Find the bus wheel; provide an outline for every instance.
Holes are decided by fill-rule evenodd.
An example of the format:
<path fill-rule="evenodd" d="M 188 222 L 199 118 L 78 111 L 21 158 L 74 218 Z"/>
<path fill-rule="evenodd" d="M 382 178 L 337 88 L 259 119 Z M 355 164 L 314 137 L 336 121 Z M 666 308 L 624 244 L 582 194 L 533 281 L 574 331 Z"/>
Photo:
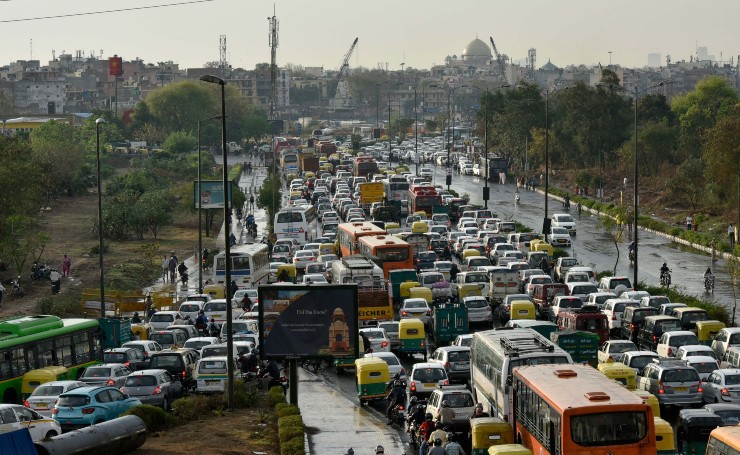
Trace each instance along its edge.
<path fill-rule="evenodd" d="M 17 404 L 19 403 L 18 398 L 17 391 L 13 388 L 8 388 L 5 392 L 3 396 L 3 403 L 8 403 Z"/>

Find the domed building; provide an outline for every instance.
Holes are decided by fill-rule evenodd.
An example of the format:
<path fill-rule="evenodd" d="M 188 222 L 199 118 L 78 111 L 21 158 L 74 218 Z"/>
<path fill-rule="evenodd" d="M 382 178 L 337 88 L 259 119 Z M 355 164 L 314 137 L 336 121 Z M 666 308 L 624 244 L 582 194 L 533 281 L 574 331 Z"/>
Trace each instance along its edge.
<path fill-rule="evenodd" d="M 468 43 L 462 52 L 462 60 L 477 66 L 489 64 L 492 58 L 491 47 L 483 41 L 477 38 Z"/>

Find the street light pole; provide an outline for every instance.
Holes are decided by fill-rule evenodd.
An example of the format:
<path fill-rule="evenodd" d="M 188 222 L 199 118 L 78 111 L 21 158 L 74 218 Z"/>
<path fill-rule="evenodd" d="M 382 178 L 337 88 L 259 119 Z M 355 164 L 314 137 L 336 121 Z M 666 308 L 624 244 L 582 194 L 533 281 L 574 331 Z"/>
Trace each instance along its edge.
<path fill-rule="evenodd" d="M 543 232 L 546 242 L 550 233 L 550 222 L 548 214 L 549 183 L 549 88 L 545 90 L 546 106 L 545 116 L 546 130 L 546 139 L 545 162 L 545 192 L 544 209 Z"/>
<path fill-rule="evenodd" d="M 231 272 L 230 241 L 229 237 L 230 227 L 230 202 L 229 198 L 230 192 L 230 184 L 228 178 L 227 146 L 226 137 L 225 89 L 225 80 L 211 75 L 203 75 L 199 79 L 205 82 L 217 84 L 221 86 L 221 110 L 222 132 L 222 153 L 223 169 L 222 176 L 223 180 L 224 202 L 224 222 L 225 226 L 224 245 L 225 279 L 226 293 L 227 298 L 226 313 L 227 352 L 233 352 L 232 311 L 231 299 L 232 298 L 230 286 L 231 280 Z M 235 405 L 234 388 L 234 367 L 233 362 L 227 362 L 227 369 L 228 379 L 227 383 L 228 395 L 228 405 L 229 409 L 234 409 Z"/>
<path fill-rule="evenodd" d="M 417 89 L 415 86 L 414 91 L 414 102 L 415 124 L 415 149 L 416 171 L 416 176 L 419 177 L 419 167 L 418 144 L 418 114 L 417 93 Z"/>
<path fill-rule="evenodd" d="M 100 296 L 100 305 L 101 317 L 105 318 L 106 314 L 105 297 L 104 272 L 104 263 L 103 256 L 104 252 L 103 231 L 102 202 L 102 197 L 100 145 L 100 125 L 106 121 L 102 118 L 98 118 L 95 122 L 96 128 L 96 144 L 97 166 L 97 180 L 98 202 L 98 215 L 99 259 L 99 274 Z"/>
<path fill-rule="evenodd" d="M 215 116 L 198 121 L 197 136 L 197 151 L 198 165 L 197 176 L 198 218 L 199 222 L 198 235 L 198 252 L 196 256 L 199 264 L 199 280 L 198 293 L 203 294 L 203 281 L 202 277 L 203 273 L 203 259 L 202 254 L 203 250 L 202 243 L 202 200 L 201 193 L 202 195 L 201 180 L 201 137 L 200 133 L 202 125 L 211 120 L 219 118 L 219 116 Z"/>

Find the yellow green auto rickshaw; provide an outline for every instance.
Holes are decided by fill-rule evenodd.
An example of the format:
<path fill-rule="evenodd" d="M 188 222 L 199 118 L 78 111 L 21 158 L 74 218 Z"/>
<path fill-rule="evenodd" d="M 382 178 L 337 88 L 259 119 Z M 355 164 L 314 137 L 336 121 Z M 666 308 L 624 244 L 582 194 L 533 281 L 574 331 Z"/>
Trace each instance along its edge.
<path fill-rule="evenodd" d="M 489 448 L 488 455 L 533 455 L 533 452 L 531 450 L 520 444 L 504 444 L 495 446 Z"/>
<path fill-rule="evenodd" d="M 510 320 L 536 320 L 536 309 L 534 304 L 528 300 L 516 300 L 510 303 Z"/>
<path fill-rule="evenodd" d="M 656 396 L 651 393 L 647 391 L 641 390 L 632 390 L 633 393 L 642 399 L 644 403 L 648 404 L 652 407 L 654 417 L 660 417 L 660 407 L 659 402 Z"/>
<path fill-rule="evenodd" d="M 426 300 L 427 304 L 431 307 L 433 300 L 433 294 L 431 289 L 426 287 L 418 286 L 409 289 L 409 298 L 421 298 Z"/>
<path fill-rule="evenodd" d="M 606 362 L 598 365 L 598 370 L 607 377 L 614 380 L 622 385 L 629 390 L 633 391 L 636 390 L 636 384 L 637 380 L 635 371 L 631 368 L 620 362 Z"/>
<path fill-rule="evenodd" d="M 498 445 L 510 444 L 514 442 L 513 430 L 510 424 L 502 419 L 497 417 L 480 417 L 470 420 L 472 445 L 471 450 L 472 455 L 483 455 L 488 453 L 488 449 L 493 446 Z"/>
<path fill-rule="evenodd" d="M 427 347 L 425 329 L 423 321 L 417 318 L 409 318 L 399 320 L 399 341 L 400 345 L 397 350 L 400 353 L 411 355 L 418 353 L 423 354 L 425 362 L 427 359 Z"/>
<path fill-rule="evenodd" d="M 278 278 L 278 282 L 282 281 L 286 282 L 295 283 L 296 279 L 297 273 L 295 265 L 291 264 L 280 264 L 277 269 L 276 274 Z M 281 277 L 287 277 L 287 279 L 281 279 Z"/>
<path fill-rule="evenodd" d="M 420 282 L 414 281 L 406 281 L 399 284 L 399 302 L 403 302 L 405 299 L 410 298 L 410 289 L 421 286 Z"/>
<path fill-rule="evenodd" d="M 141 340 L 148 340 L 151 332 L 151 325 L 147 323 L 143 324 L 131 324 L 131 330 L 134 335 L 134 339 Z"/>
<path fill-rule="evenodd" d="M 656 441 L 657 454 L 660 455 L 677 454 L 676 450 L 673 427 L 670 423 L 659 417 L 654 417 L 654 422 Z"/>
<path fill-rule="evenodd" d="M 22 395 L 22 399 L 27 399 L 39 385 L 49 382 L 69 379 L 67 367 L 62 366 L 51 366 L 28 371 L 22 377 L 22 384 L 21 389 Z"/>
<path fill-rule="evenodd" d="M 711 346 L 713 340 L 716 335 L 721 329 L 725 328 L 725 324 L 720 321 L 716 320 L 707 320 L 703 321 L 696 321 L 697 337 L 700 344 L 704 345 Z"/>
<path fill-rule="evenodd" d="M 478 296 L 482 296 L 482 290 L 484 286 L 483 284 L 475 283 L 467 283 L 465 284 L 459 284 L 457 288 L 458 292 L 458 298 L 461 302 L 467 297 Z"/>
<path fill-rule="evenodd" d="M 356 381 L 358 398 L 361 406 L 368 401 L 387 397 L 387 385 L 390 380 L 388 364 L 380 358 L 374 357 L 355 359 Z"/>

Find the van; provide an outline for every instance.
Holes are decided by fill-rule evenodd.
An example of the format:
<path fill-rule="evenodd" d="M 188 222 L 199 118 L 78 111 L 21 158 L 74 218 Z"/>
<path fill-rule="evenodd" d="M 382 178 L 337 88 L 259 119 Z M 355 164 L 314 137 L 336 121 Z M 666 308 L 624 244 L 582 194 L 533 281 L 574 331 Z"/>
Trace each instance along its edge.
<path fill-rule="evenodd" d="M 191 349 L 166 349 L 161 351 L 155 352 L 150 355 L 151 361 L 149 369 L 162 369 L 166 370 L 176 379 L 180 380 L 185 389 L 194 388 L 193 375 L 196 363 L 198 359 L 198 353 Z"/>
<path fill-rule="evenodd" d="M 157 331 L 153 331 L 149 336 L 149 340 L 157 342 L 164 349 L 175 347 L 182 347 L 187 340 L 188 339 L 184 332 L 180 330 L 161 330 Z"/>
<path fill-rule="evenodd" d="M 205 314 L 209 321 L 212 317 L 217 324 L 222 324 L 226 321 L 227 303 L 226 299 L 215 299 L 205 304 L 203 309 Z"/>
<path fill-rule="evenodd" d="M 621 338 L 624 339 L 630 340 L 637 345 L 639 333 L 645 318 L 645 317 L 658 315 L 658 309 L 650 307 L 627 307 L 624 311 L 621 322 Z"/>
<path fill-rule="evenodd" d="M 643 324 L 639 332 L 637 343 L 641 350 L 655 351 L 657 347 L 657 343 L 665 332 L 680 330 L 680 321 L 674 317 L 662 315 L 648 316 L 644 318 Z"/>
<path fill-rule="evenodd" d="M 566 330 L 585 331 L 597 334 L 599 337 L 599 346 L 609 340 L 609 330 L 608 321 L 606 315 L 600 312 L 598 308 L 594 305 L 585 305 L 580 308 L 569 311 L 564 311 L 559 313 L 558 322 L 557 320 L 559 330 Z"/>
<path fill-rule="evenodd" d="M 619 296 L 622 292 L 634 290 L 628 277 L 611 277 L 602 277 L 599 283 L 599 290 L 602 292 L 613 292 Z"/>
<path fill-rule="evenodd" d="M 232 320 L 232 333 L 246 333 L 250 332 L 255 334 L 259 334 L 259 325 L 257 320 L 251 319 L 240 319 L 236 320 Z M 221 325 L 220 337 L 224 340 L 227 338 L 227 324 L 225 323 Z"/>
<path fill-rule="evenodd" d="M 201 393 L 224 393 L 228 379 L 228 361 L 233 362 L 234 371 L 238 372 L 240 371 L 236 364 L 235 360 L 226 356 L 220 356 L 218 357 L 209 357 L 198 360 L 195 368 L 194 379 L 196 386 L 196 392 Z"/>
<path fill-rule="evenodd" d="M 704 321 L 709 319 L 706 310 L 694 307 L 681 307 L 673 310 L 673 315 L 679 319 L 682 330 L 690 330 L 696 332 L 696 321 Z"/>
<path fill-rule="evenodd" d="M 531 251 L 527 254 L 526 261 L 532 269 L 539 268 L 541 262 L 543 258 L 547 258 L 549 261 L 549 257 L 547 253 L 543 251 Z"/>
<path fill-rule="evenodd" d="M 149 323 L 153 331 L 159 330 L 163 330 L 170 325 L 174 324 L 175 320 L 179 317 L 181 320 L 181 317 L 177 311 L 159 311 L 150 318 Z"/>
<path fill-rule="evenodd" d="M 541 318 L 549 320 L 550 316 L 548 310 L 554 298 L 558 295 L 568 295 L 569 291 L 567 285 L 560 283 L 554 283 L 550 284 L 539 284 L 534 286 L 534 290 L 532 296 Z"/>

